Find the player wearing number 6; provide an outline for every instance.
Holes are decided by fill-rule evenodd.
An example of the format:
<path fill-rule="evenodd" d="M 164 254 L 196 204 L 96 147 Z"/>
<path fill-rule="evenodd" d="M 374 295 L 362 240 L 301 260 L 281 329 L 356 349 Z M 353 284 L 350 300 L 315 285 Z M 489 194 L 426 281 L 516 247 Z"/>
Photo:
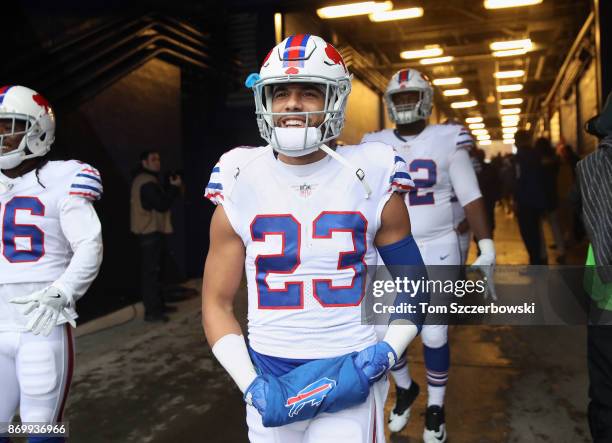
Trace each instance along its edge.
<path fill-rule="evenodd" d="M 495 262 L 495 251 L 478 183 L 468 153 L 474 142 L 468 130 L 460 125 L 427 125 L 433 104 L 433 88 L 428 78 L 418 70 L 404 68 L 392 76 L 384 97 L 390 119 L 396 124 L 396 128 L 367 134 L 362 138 L 364 143 L 381 142 L 394 147 L 406 162 L 416 187 L 407 194 L 405 199 L 412 223 L 412 230 L 432 279 L 432 272 L 437 272 L 435 280 L 445 280 L 458 277 L 458 267 L 461 263 L 457 234 L 454 229 L 451 202 L 453 189 L 464 210 L 471 229 L 478 240 L 481 254 L 475 263 L 490 279 Z M 422 335 L 428 386 L 428 403 L 423 438 L 426 443 L 441 443 L 447 439 L 443 404 L 450 363 L 450 354 L 448 344 L 448 325 L 426 324 L 423 328 Z M 420 391 L 418 385 L 411 380 L 405 360 L 403 358 L 392 371 L 397 387 L 397 401 L 389 419 L 389 427 L 392 432 L 400 432 L 408 422 L 411 405 Z M 494 288 L 490 285 L 491 294 L 494 298 Z M 432 293 L 432 303 L 438 297 Z"/>
<path fill-rule="evenodd" d="M 203 295 L 203 327 L 215 355 L 245 394 L 250 441 L 255 442 L 312 442 L 333 441 L 337 443 L 384 441 L 383 417 L 386 371 L 416 335 L 423 319 L 420 315 L 395 320 L 383 342 L 378 344 L 373 325 L 362 324 L 361 303 L 366 294 L 366 267 L 377 264 L 377 250 L 389 264 L 422 264 L 421 256 L 410 233 L 410 219 L 400 194 L 414 186 L 403 160 L 389 147 L 378 143 L 330 148 L 343 129 L 346 103 L 351 89 L 351 78 L 341 56 L 333 46 L 315 35 L 292 35 L 271 50 L 264 61 L 259 74 L 251 74 L 246 84 L 254 90 L 257 122 L 267 147 L 236 148 L 223 155 L 213 170 L 205 196 L 218 205 L 211 221 L 210 246 L 204 272 Z M 231 307 L 245 269 L 248 283 L 248 347 Z M 427 294 L 419 294 L 413 302 L 426 301 Z"/>
<path fill-rule="evenodd" d="M 21 86 L 0 86 L 0 424 L 10 422 L 18 409 L 23 422 L 52 424 L 62 421 L 74 364 L 74 343 L 70 325 L 75 326 L 76 314 L 75 303 L 85 292 L 97 274 L 102 259 L 102 244 L 100 223 L 92 204 L 102 196 L 102 183 L 98 171 L 86 164 L 75 161 L 49 161 L 46 157 L 54 140 L 55 122 L 53 111 L 46 99 L 35 91 Z M 58 438 L 44 441 L 63 442 Z"/>

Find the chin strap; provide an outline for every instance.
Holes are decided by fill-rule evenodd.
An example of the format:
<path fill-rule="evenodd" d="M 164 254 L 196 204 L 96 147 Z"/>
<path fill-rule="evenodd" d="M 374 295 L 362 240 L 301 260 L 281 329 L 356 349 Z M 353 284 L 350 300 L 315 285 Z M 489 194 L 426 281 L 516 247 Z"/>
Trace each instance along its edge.
<path fill-rule="evenodd" d="M 320 149 L 333 158 L 349 169 L 354 170 L 356 177 L 363 187 L 365 191 L 365 198 L 368 200 L 372 192 L 371 188 L 367 182 L 365 176 L 365 172 L 361 168 L 357 168 L 341 155 L 337 153 L 326 145 L 323 144 L 319 146 L 319 150 Z"/>

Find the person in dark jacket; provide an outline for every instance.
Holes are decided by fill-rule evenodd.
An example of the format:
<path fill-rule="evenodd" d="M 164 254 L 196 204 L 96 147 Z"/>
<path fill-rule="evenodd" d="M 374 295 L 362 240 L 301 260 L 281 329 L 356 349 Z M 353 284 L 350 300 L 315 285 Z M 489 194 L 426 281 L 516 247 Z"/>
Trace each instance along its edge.
<path fill-rule="evenodd" d="M 578 186 L 582 202 L 582 212 L 587 233 L 592 244 L 592 248 L 589 252 L 591 264 L 597 265 L 595 272 L 591 272 L 593 284 L 596 280 L 598 284 L 585 285 L 592 299 L 589 324 L 587 331 L 587 356 L 590 386 L 589 391 L 590 402 L 588 409 L 589 424 L 592 438 L 595 443 L 608 443 L 612 441 L 612 92 L 608 97 L 601 114 L 587 122 L 586 130 L 600 139 L 598 149 L 586 157 L 577 164 Z"/>
<path fill-rule="evenodd" d="M 529 256 L 529 265 L 545 265 L 547 261 L 542 255 L 542 247 L 541 220 L 546 207 L 546 197 L 542 180 L 543 174 L 541 154 L 533 148 L 530 141 L 530 136 L 527 131 L 521 130 L 515 134 L 515 142 L 517 149 L 515 160 L 516 183 L 515 192 L 516 213 L 521 235 Z"/>
<path fill-rule="evenodd" d="M 167 187 L 162 186 L 159 176 L 161 162 L 159 153 L 154 151 L 146 151 L 141 154 L 141 168 L 132 182 L 131 195 L 131 231 L 138 237 L 141 251 L 141 287 L 145 312 L 145 321 L 152 322 L 168 322 L 168 317 L 164 314 L 176 309 L 165 305 L 161 293 L 160 282 L 161 266 L 166 248 L 167 238 L 173 231 L 171 220 L 170 208 L 177 197 L 182 183 L 180 176 L 171 176 Z"/>

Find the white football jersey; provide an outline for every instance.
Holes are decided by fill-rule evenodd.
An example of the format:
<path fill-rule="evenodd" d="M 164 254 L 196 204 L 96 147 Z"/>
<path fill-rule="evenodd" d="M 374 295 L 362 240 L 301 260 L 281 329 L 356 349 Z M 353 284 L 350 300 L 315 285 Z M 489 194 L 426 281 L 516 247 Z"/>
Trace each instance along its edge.
<path fill-rule="evenodd" d="M 102 196 L 102 183 L 98 171 L 90 165 L 76 161 L 50 161 L 40 170 L 37 176 L 34 170 L 12 180 L 0 173 L 0 180 L 8 190 L 0 195 L 0 285 L 47 283 L 50 284 L 60 278 L 70 263 L 73 254 L 70 242 L 66 238 L 60 224 L 60 215 L 61 209 L 69 199 L 83 199 L 94 202 Z M 18 325 L 21 330 L 25 320 L 6 296 L 0 300 L 0 323 Z M 74 310 L 70 309 L 71 315 L 76 318 Z M 13 294 L 23 296 L 29 294 Z"/>
<path fill-rule="evenodd" d="M 413 186 L 405 164 L 392 148 L 379 143 L 339 147 L 336 151 L 351 163 L 365 172 L 365 179 L 373 191 L 366 200 L 364 188 L 355 175 L 355 171 L 328 157 L 315 163 L 301 166 L 291 166 L 277 160 L 271 147 L 236 148 L 223 155 L 214 169 L 206 189 L 206 197 L 223 207 L 233 228 L 242 239 L 246 249 L 245 267 L 248 285 L 248 334 L 250 346 L 258 353 L 278 357 L 308 359 L 333 357 L 364 348 L 377 342 L 373 326 L 363 325 L 361 303 L 364 297 L 367 267 L 376 265 L 377 253 L 373 242 L 380 225 L 382 209 L 394 191 L 404 192 Z"/>
<path fill-rule="evenodd" d="M 454 191 L 461 205 L 464 206 L 481 196 L 476 176 L 468 154 L 468 149 L 473 146 L 473 140 L 468 130 L 458 125 L 429 125 L 417 136 L 403 137 L 395 129 L 387 129 L 365 135 L 362 142 L 380 142 L 393 146 L 408 165 L 408 170 L 415 184 L 415 189 L 406 194 L 405 198 L 409 211 L 413 235 L 418 242 L 430 241 L 446 235 L 454 230 L 451 200 Z"/>

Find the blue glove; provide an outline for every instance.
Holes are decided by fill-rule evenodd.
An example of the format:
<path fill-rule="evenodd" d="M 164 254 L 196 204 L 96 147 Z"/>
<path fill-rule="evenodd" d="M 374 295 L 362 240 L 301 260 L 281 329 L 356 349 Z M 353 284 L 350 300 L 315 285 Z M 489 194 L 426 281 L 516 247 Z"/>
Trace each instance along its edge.
<path fill-rule="evenodd" d="M 265 415 L 266 408 L 267 404 L 266 398 L 268 393 L 268 382 L 261 376 L 257 376 L 253 382 L 249 386 L 245 392 L 244 397 L 245 402 L 252 406 L 256 408 L 262 417 Z"/>
<path fill-rule="evenodd" d="M 370 385 L 379 380 L 394 366 L 398 359 L 396 353 L 387 342 L 383 341 L 364 349 L 358 353 L 355 359 L 356 366 L 361 369 L 369 381 Z"/>

